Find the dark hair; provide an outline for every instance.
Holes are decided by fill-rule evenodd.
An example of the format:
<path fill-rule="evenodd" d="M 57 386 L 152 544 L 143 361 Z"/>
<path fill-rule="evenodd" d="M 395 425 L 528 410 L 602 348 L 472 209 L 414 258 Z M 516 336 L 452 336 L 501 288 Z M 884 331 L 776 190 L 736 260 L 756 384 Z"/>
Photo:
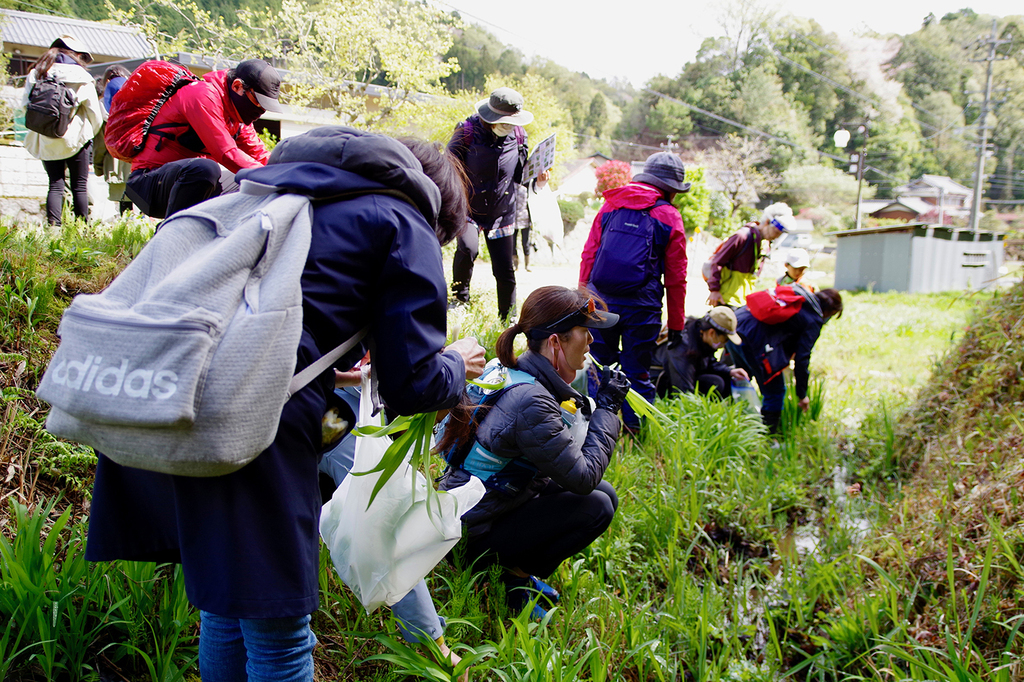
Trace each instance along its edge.
<path fill-rule="evenodd" d="M 828 288 L 814 293 L 821 308 L 823 318 L 827 320 L 833 316 L 837 318 L 842 317 L 843 307 L 843 302 L 840 294 L 835 288 Z"/>
<path fill-rule="evenodd" d="M 87 64 L 80 54 L 72 50 L 65 48 L 51 47 L 36 61 L 32 68 L 37 74 L 37 78 L 42 78 L 47 75 L 51 67 L 56 61 L 58 54 L 63 54 L 68 56 L 75 60 L 75 62 L 85 68 Z"/>
<path fill-rule="evenodd" d="M 495 347 L 498 359 L 504 367 L 515 368 L 519 362 L 514 350 L 514 338 L 521 333 L 525 335 L 535 327 L 542 327 L 574 312 L 593 298 L 600 309 L 605 310 L 606 306 L 601 299 L 585 289 L 572 289 L 560 286 L 547 286 L 536 289 L 529 295 L 523 305 L 518 322 L 504 330 L 497 340 Z M 446 453 L 454 447 L 461 448 L 471 442 L 481 421 L 486 414 L 488 407 L 469 403 L 464 395 L 461 403 L 452 409 L 442 438 L 437 447 L 437 452 Z M 527 337 L 527 344 L 530 351 L 539 352 L 545 340 Z M 566 339 L 572 330 L 559 334 L 559 338 Z"/>
<path fill-rule="evenodd" d="M 119 77 L 129 78 L 131 74 L 123 65 L 112 65 L 105 70 L 102 80 L 104 85 L 114 78 Z"/>
<path fill-rule="evenodd" d="M 421 164 L 424 172 L 441 191 L 441 205 L 434 233 L 443 246 L 460 234 L 466 225 L 466 219 L 469 210 L 467 192 L 468 181 L 461 163 L 438 143 L 412 138 L 402 138 L 398 140 L 409 149 Z"/>
<path fill-rule="evenodd" d="M 513 350 L 515 336 L 521 333 L 527 335 L 527 345 L 530 350 L 538 353 L 545 339 L 535 339 L 528 336 L 529 332 L 536 327 L 543 327 L 571 314 L 585 304 L 591 298 L 595 298 L 595 303 L 599 303 L 601 309 L 606 309 L 604 303 L 586 289 L 572 289 L 554 285 L 538 288 L 529 295 L 523 305 L 518 322 L 506 329 L 498 338 L 495 349 L 500 362 L 507 367 L 516 367 L 518 359 Z M 562 338 L 567 338 L 569 332 L 558 335 Z"/>

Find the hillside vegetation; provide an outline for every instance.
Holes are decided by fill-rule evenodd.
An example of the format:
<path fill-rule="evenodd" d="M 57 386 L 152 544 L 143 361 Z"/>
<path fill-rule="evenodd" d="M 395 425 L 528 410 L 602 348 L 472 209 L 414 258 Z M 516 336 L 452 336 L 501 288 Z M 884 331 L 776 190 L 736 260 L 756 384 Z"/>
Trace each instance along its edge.
<path fill-rule="evenodd" d="M 1021 326 L 1024 287 L 995 294 L 959 295 L 849 294 L 844 317 L 827 324 L 815 356 L 811 418 L 787 406 L 786 436 L 774 443 L 742 405 L 688 397 L 660 403 L 672 423 L 623 442 L 607 475 L 622 500 L 614 523 L 600 539 L 551 577 L 564 599 L 543 624 L 508 611 L 492 576 L 456 561 L 441 564 L 430 578 L 432 592 L 450 627 L 445 637 L 465 656 L 476 680 L 986 680 L 1022 680 L 1020 627 L 1024 620 L 1024 536 L 1021 521 Z M 148 225 L 125 220 L 109 230 L 74 224 L 55 234 L 0 225 L 0 366 L 4 420 L 0 441 L 3 507 L 0 524 L 0 678 L 19 681 L 54 680 L 196 680 L 197 615 L 187 601 L 178 568 L 123 562 L 91 565 L 82 559 L 95 454 L 88 448 L 55 439 L 43 430 L 46 408 L 32 393 L 53 349 L 59 315 L 75 293 L 99 290 L 149 239 Z M 320 610 L 314 615 L 320 680 L 452 679 L 454 672 L 401 642 L 386 610 L 367 615 L 337 577 L 323 551 Z M 498 331 L 485 299 L 460 314 L 462 330 L 492 344 Z"/>

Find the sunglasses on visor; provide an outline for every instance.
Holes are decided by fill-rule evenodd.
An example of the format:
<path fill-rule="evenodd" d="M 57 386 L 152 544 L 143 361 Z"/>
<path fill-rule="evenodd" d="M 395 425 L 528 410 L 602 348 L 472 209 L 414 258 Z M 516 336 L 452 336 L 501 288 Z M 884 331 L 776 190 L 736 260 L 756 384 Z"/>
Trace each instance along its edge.
<path fill-rule="evenodd" d="M 530 330 L 528 335 L 532 338 L 539 339 L 545 338 L 551 334 L 563 332 L 567 331 L 573 327 L 579 325 L 570 325 L 566 328 L 562 328 L 567 322 L 579 317 L 589 317 L 596 312 L 596 305 L 593 298 L 589 298 L 585 304 L 554 322 Z"/>

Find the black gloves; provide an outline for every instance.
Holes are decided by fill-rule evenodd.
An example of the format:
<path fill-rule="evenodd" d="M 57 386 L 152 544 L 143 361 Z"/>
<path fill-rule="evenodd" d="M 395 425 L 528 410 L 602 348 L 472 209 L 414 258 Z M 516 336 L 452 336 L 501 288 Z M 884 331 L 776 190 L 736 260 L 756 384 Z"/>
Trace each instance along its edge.
<path fill-rule="evenodd" d="M 674 348 L 679 345 L 682 341 L 682 330 L 677 330 L 669 329 L 667 336 L 667 344 L 669 348 Z"/>
<path fill-rule="evenodd" d="M 602 371 L 602 379 L 595 400 L 598 409 L 605 409 L 617 414 L 631 384 L 622 371 L 606 367 Z"/>

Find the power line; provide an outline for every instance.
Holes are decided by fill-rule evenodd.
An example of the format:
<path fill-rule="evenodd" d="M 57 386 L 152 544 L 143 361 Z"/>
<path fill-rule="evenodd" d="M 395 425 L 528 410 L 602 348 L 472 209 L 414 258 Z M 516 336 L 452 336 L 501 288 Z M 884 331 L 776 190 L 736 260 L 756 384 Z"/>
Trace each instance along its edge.
<path fill-rule="evenodd" d="M 649 88 L 645 88 L 642 90 L 656 96 L 681 105 L 699 113 L 752 133 L 758 136 L 770 139 L 794 148 L 812 152 L 815 154 L 846 163 L 848 159 L 843 157 L 827 153 L 814 148 L 791 141 L 724 117 Z M 865 166 L 865 170 L 871 170 L 880 175 L 899 182 L 899 179 L 873 166 Z"/>

